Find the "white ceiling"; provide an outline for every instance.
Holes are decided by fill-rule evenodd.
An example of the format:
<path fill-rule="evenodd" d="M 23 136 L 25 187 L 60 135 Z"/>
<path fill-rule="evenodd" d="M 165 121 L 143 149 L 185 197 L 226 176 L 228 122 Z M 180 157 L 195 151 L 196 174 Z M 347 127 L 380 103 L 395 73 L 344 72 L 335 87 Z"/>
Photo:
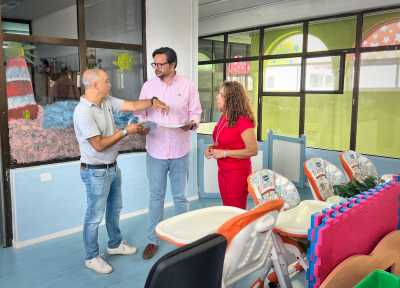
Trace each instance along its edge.
<path fill-rule="evenodd" d="M 296 0 L 199 0 L 199 16 L 200 20 L 203 18 L 214 17 L 219 16 L 235 11 L 241 11 L 249 9 L 253 9 L 261 6 L 279 4 L 277 3 L 285 2 L 298 1 Z"/>
<path fill-rule="evenodd" d="M 2 7 L 1 12 L 1 16 L 7 18 L 19 19 L 32 20 L 47 15 L 51 13 L 71 6 L 75 4 L 75 0 L 11 0 L 0 0 L 0 7 Z"/>
<path fill-rule="evenodd" d="M 1 13 L 2 17 L 8 18 L 17 19 L 31 20 L 39 18 L 71 6 L 76 6 L 76 0 L 0 0 Z M 99 4 L 105 1 L 114 1 L 112 0 L 85 0 L 85 8 L 91 7 Z"/>
<path fill-rule="evenodd" d="M 0 4 L 3 8 L 1 13 L 3 17 L 21 19 L 26 19 L 30 20 L 38 18 L 58 10 L 74 5 L 76 0 L 0 0 Z M 221 16 L 234 11 L 241 11 L 250 9 L 254 9 L 261 6 L 280 4 L 284 2 L 289 2 L 300 1 L 298 0 L 199 0 L 199 16 L 200 20 L 205 18 Z M 86 0 L 86 6 L 91 6 L 104 1 L 114 1 L 112 0 Z M 162 2 L 166 0 L 158 0 Z"/>

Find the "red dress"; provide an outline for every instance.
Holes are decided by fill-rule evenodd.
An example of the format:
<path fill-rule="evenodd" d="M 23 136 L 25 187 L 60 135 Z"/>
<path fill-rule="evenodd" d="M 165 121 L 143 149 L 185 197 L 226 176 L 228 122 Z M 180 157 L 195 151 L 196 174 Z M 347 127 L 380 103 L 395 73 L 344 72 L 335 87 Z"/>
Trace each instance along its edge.
<path fill-rule="evenodd" d="M 226 158 L 221 158 L 217 160 L 218 166 L 218 180 L 221 197 L 224 205 L 238 207 L 244 209 L 246 208 L 248 191 L 247 186 L 247 178 L 251 173 L 251 162 L 250 158 L 240 159 L 228 157 Z M 221 116 L 213 132 L 214 147 L 217 149 L 228 150 L 236 150 L 245 148 L 245 144 L 240 135 L 247 129 L 254 128 L 254 124 L 248 117 L 240 116 L 233 127 L 228 127 L 228 122 L 226 116 Z"/>

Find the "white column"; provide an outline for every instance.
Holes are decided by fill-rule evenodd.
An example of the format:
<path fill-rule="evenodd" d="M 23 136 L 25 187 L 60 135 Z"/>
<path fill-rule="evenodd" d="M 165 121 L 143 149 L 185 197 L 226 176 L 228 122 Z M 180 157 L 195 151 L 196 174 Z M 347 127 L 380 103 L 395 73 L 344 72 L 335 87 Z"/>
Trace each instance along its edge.
<path fill-rule="evenodd" d="M 148 79 L 155 77 L 153 70 L 150 64 L 153 60 L 152 53 L 155 49 L 166 46 L 174 49 L 177 53 L 178 60 L 177 73 L 189 78 L 197 85 L 198 20 L 198 0 L 146 0 L 146 42 L 147 64 L 147 73 Z M 198 195 L 197 181 L 197 134 L 192 134 L 192 147 L 190 155 L 188 190 L 188 196 L 195 197 Z"/>
<path fill-rule="evenodd" d="M 153 69 L 149 66 L 152 61 L 152 52 L 159 47 L 167 46 L 172 48 L 177 52 L 178 58 L 178 63 L 177 70 L 178 74 L 183 75 L 191 79 L 197 84 L 197 67 L 198 33 L 198 0 L 146 0 L 146 43 L 148 80 L 154 77 Z"/>

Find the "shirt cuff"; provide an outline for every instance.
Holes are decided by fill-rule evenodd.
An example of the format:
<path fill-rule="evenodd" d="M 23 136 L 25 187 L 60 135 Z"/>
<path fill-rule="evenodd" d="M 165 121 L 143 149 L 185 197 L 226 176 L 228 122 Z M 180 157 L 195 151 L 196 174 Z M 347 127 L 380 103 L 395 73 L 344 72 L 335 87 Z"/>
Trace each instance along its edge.
<path fill-rule="evenodd" d="M 192 115 L 189 120 L 189 122 L 193 121 L 194 123 L 199 124 L 200 122 L 201 116 L 199 115 Z"/>

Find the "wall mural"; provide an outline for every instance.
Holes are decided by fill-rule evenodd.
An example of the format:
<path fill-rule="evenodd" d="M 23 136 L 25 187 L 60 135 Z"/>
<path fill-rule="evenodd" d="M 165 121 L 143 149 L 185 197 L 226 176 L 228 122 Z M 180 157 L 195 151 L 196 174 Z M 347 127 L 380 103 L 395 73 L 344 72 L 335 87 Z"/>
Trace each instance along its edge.
<path fill-rule="evenodd" d="M 380 24 L 375 27 L 368 33 L 363 42 L 363 47 L 374 47 L 388 45 L 393 45 L 400 44 L 400 18 L 388 23 Z"/>

